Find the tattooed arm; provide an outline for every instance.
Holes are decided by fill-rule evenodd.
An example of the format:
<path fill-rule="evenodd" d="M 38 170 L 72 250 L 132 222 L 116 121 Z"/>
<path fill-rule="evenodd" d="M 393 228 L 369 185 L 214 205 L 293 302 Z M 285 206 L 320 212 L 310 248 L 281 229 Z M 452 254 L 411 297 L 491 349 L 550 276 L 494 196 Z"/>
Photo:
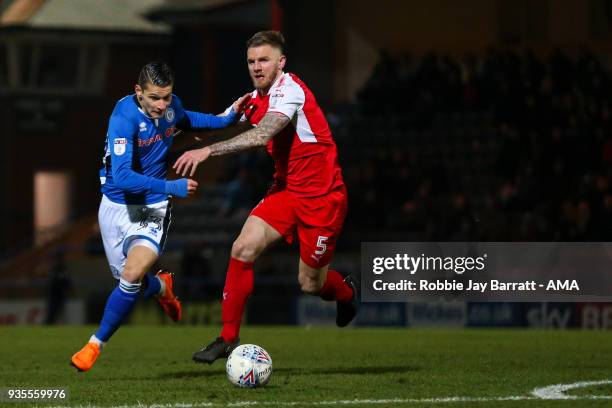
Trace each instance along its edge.
<path fill-rule="evenodd" d="M 287 116 L 277 113 L 267 113 L 262 119 L 256 127 L 252 129 L 240 134 L 233 138 L 222 142 L 216 143 L 210 146 L 211 156 L 218 156 L 250 149 L 256 147 L 265 146 L 269 140 L 270 140 L 288 124 L 290 120 Z"/>
<path fill-rule="evenodd" d="M 216 143 L 212 145 L 199 149 L 186 152 L 176 161 L 173 167 L 177 174 L 182 175 L 190 174 L 192 177 L 198 165 L 210 156 L 219 156 L 263 146 L 285 127 L 291 120 L 283 114 L 270 112 L 265 115 L 256 127 L 240 134 L 228 140 Z"/>

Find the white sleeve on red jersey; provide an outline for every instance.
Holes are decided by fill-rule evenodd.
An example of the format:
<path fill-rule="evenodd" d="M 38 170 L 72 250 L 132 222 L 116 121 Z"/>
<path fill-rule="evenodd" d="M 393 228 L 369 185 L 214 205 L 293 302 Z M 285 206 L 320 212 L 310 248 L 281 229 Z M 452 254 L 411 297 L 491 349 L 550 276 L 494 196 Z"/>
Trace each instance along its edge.
<path fill-rule="evenodd" d="M 297 111 L 303 108 L 305 101 L 305 94 L 302 88 L 287 75 L 280 86 L 273 87 L 270 92 L 268 112 L 278 112 L 283 114 L 292 119 Z"/>

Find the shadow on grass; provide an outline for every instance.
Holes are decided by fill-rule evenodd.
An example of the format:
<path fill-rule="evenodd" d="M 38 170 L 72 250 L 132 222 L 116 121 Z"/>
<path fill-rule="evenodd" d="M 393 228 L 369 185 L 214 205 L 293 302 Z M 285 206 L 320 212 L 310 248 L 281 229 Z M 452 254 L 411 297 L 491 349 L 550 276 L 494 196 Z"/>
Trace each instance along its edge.
<path fill-rule="evenodd" d="M 185 378 L 199 378 L 203 377 L 224 376 L 226 375 L 224 367 L 220 369 L 205 369 L 194 371 L 190 371 L 168 372 L 164 373 L 157 378 L 161 379 L 174 378 L 176 379 Z"/>
<path fill-rule="evenodd" d="M 308 375 L 313 374 L 319 375 L 321 374 L 366 375 L 392 373 L 405 373 L 414 372 L 420 370 L 416 367 L 404 366 L 370 366 L 366 367 L 346 367 L 324 368 L 312 368 L 308 369 L 288 368 L 280 368 L 274 369 L 274 373 L 285 374 L 290 374 L 295 375 L 304 374 Z"/>
<path fill-rule="evenodd" d="M 277 375 L 281 374 L 300 375 L 327 375 L 331 374 L 354 375 L 369 375 L 391 373 L 397 374 L 415 372 L 420 369 L 416 367 L 404 366 L 369 366 L 367 367 L 357 367 L 317 368 L 307 368 L 303 369 L 295 368 L 276 368 L 272 371 Z M 223 368 L 208 370 L 206 366 L 202 370 L 192 371 L 166 372 L 158 377 L 164 379 L 169 377 L 174 378 L 192 378 L 218 376 L 225 376 L 225 371 Z"/>

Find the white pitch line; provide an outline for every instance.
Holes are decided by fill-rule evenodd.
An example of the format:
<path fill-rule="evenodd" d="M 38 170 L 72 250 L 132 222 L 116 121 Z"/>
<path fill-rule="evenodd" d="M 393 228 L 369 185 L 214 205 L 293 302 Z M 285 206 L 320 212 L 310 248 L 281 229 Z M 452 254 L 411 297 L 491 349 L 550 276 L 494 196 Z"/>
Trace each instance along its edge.
<path fill-rule="evenodd" d="M 190 403 L 155 404 L 149 405 L 141 404 L 112 406 L 107 408 L 192 408 L 215 407 L 233 407 L 266 406 L 322 406 L 373 405 L 389 404 L 440 403 L 471 402 L 487 402 L 510 401 L 535 400 L 540 398 L 529 396 L 508 396 L 506 397 L 454 397 L 411 399 L 365 399 L 343 400 L 315 401 L 241 401 L 225 403 L 200 402 Z M 80 405 L 76 406 L 46 406 L 43 408 L 103 408 L 102 406 L 90 405 Z"/>
<path fill-rule="evenodd" d="M 565 392 L 574 389 L 592 386 L 612 384 L 612 380 L 602 380 L 598 381 L 587 381 L 568 384 L 558 384 L 533 389 L 530 396 L 482 397 L 451 397 L 411 399 L 365 399 L 343 400 L 314 401 L 241 401 L 225 403 L 204 402 L 157 404 L 148 405 L 142 404 L 112 406 L 108 408 L 194 408 L 217 407 L 238 407 L 261 406 L 282 406 L 286 407 L 297 406 L 334 406 L 400 404 L 438 404 L 462 402 L 488 402 L 538 400 L 612 400 L 612 396 L 604 395 L 566 395 Z M 79 405 L 77 406 L 58 406 L 50 407 L 46 406 L 43 408 L 103 408 L 95 405 Z"/>
<path fill-rule="evenodd" d="M 534 389 L 531 394 L 539 399 L 558 400 L 568 400 L 583 399 L 585 396 L 566 395 L 565 392 L 574 389 L 592 386 L 612 384 L 612 380 L 602 380 L 600 381 L 587 381 L 568 384 L 558 384 Z M 612 399 L 612 396 L 607 396 L 604 395 L 600 396 L 587 396 L 590 399 Z"/>
<path fill-rule="evenodd" d="M 234 407 L 255 406 L 266 406 L 270 405 L 275 406 L 309 406 L 362 405 L 400 404 L 413 403 L 438 403 L 461 402 L 485 402 L 502 401 L 525 400 L 533 400 L 537 399 L 536 397 L 524 396 L 510 396 L 508 397 L 457 397 L 435 398 L 413 399 L 366 399 L 344 400 L 316 401 L 307 402 L 305 401 L 288 401 L 284 402 L 262 401 L 246 401 L 230 403 L 225 405 L 221 404 L 220 406 Z"/>

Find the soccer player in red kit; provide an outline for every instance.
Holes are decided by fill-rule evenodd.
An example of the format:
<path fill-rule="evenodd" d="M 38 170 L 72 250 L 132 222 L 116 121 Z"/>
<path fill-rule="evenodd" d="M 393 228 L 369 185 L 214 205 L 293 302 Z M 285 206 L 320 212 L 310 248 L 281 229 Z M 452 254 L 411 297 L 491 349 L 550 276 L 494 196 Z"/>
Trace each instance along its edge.
<path fill-rule="evenodd" d="M 223 292 L 222 311 L 223 328 L 219 337 L 192 357 L 195 361 L 211 363 L 220 358 L 227 357 L 239 343 L 240 323 L 246 302 L 253 289 L 253 263 L 267 246 L 283 237 L 290 244 L 296 235 L 299 241 L 300 253 L 298 280 L 304 293 L 320 296 L 324 300 L 337 302 L 337 325 L 344 328 L 356 315 L 357 301 L 356 283 L 350 275 L 345 278 L 338 272 L 328 268 L 347 212 L 347 194 L 337 156 L 337 149 L 327 122 L 312 93 L 296 75 L 283 72 L 286 58 L 283 54 L 284 37 L 278 31 L 261 31 L 247 41 L 247 59 L 249 72 L 255 88 L 251 101 L 242 118 L 255 127 L 231 139 L 184 153 L 173 166 L 177 173 L 193 175 L 198 165 L 210 156 L 218 156 L 264 146 L 275 162 L 274 185 L 248 217 L 238 237 L 233 244 Z"/>

